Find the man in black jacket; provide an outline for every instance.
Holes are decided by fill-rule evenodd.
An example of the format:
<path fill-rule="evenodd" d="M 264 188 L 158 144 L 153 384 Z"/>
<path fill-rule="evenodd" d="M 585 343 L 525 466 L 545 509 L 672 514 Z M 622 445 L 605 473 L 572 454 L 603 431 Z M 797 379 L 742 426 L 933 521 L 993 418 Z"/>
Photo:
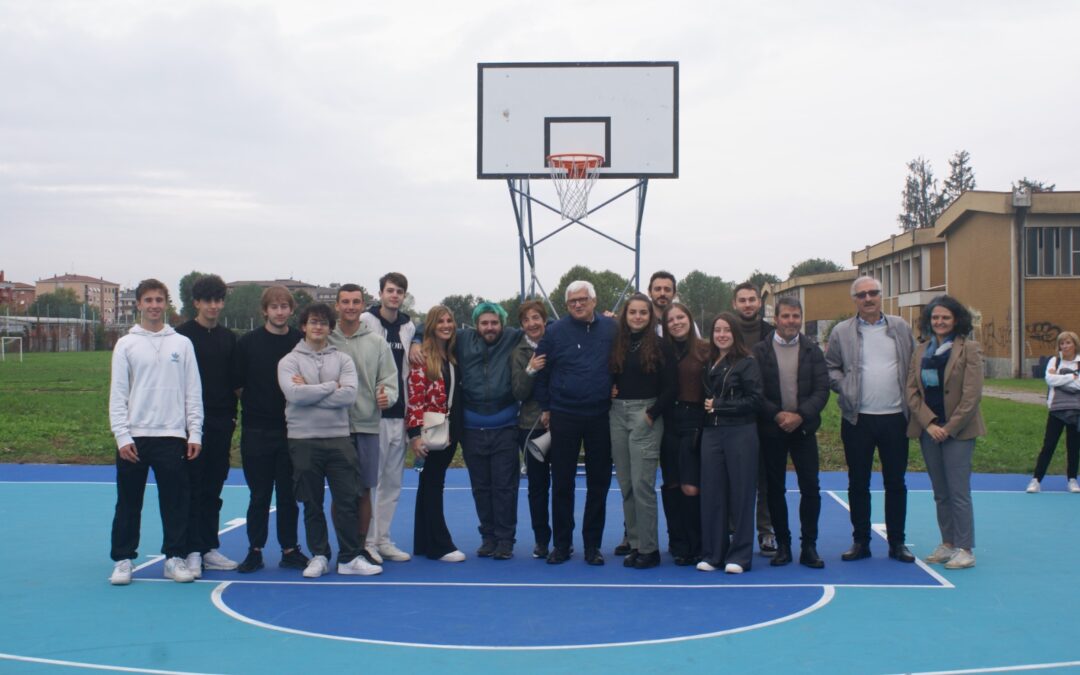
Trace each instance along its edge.
<path fill-rule="evenodd" d="M 818 476 L 819 464 L 816 431 L 820 425 L 820 414 L 829 398 L 828 374 L 821 349 L 800 332 L 802 325 L 802 309 L 799 301 L 791 297 L 780 297 L 777 302 L 774 320 L 777 327 L 771 338 L 754 345 L 753 352 L 762 373 L 765 400 L 760 413 L 759 434 L 766 472 L 768 507 L 777 539 L 777 550 L 771 562 L 772 566 L 786 565 L 792 561 L 791 538 L 785 494 L 786 463 L 789 452 L 795 467 L 801 496 L 800 500 L 801 548 L 800 563 L 812 568 L 824 568 L 824 563 L 815 549 L 821 505 Z"/>

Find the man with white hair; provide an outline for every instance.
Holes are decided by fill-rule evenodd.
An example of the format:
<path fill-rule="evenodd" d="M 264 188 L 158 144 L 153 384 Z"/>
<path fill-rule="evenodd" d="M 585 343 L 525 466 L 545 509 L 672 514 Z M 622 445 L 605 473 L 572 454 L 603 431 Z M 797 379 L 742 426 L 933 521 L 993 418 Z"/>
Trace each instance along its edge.
<path fill-rule="evenodd" d="M 910 327 L 902 318 L 882 313 L 882 285 L 877 279 L 865 276 L 853 281 L 851 293 L 858 315 L 834 326 L 829 338 L 826 361 L 831 388 L 837 392 L 842 417 L 841 436 L 849 473 L 848 497 L 853 531 L 853 546 L 840 557 L 846 562 L 870 557 L 870 525 L 871 499 L 869 489 L 875 446 L 879 454 L 885 491 L 885 512 L 889 558 L 912 564 L 916 560 L 905 544 L 905 530 L 907 495 L 905 476 L 908 459 L 906 380 L 914 343 Z"/>
<path fill-rule="evenodd" d="M 548 564 L 560 564 L 569 559 L 572 545 L 575 479 L 579 449 L 584 443 L 587 492 L 582 529 L 585 560 L 589 565 L 604 565 L 604 559 L 600 551 L 606 515 L 606 501 L 611 482 L 612 460 L 608 414 L 611 404 L 612 380 L 608 365 L 609 355 L 618 329 L 615 320 L 597 313 L 596 290 L 590 282 L 578 280 L 567 286 L 565 297 L 568 314 L 551 325 L 537 347 L 536 356 L 546 356 L 546 367 L 538 372 L 534 386 L 534 396 L 542 411 L 542 421 L 551 430 L 552 511 L 553 547 L 547 559 Z"/>

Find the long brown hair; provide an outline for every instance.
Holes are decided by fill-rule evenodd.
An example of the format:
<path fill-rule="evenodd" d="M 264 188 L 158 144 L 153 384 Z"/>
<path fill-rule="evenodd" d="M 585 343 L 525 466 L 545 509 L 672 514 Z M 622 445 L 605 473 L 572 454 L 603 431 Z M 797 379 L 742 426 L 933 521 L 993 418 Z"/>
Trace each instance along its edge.
<path fill-rule="evenodd" d="M 617 374 L 623 372 L 626 356 L 630 349 L 631 341 L 631 330 L 628 324 L 627 317 L 629 305 L 636 301 L 645 302 L 649 315 L 649 323 L 643 328 L 640 346 L 640 360 L 642 371 L 646 373 L 655 372 L 659 367 L 663 358 L 660 346 L 660 340 L 656 333 L 656 321 L 651 299 L 646 295 L 639 293 L 634 293 L 626 302 L 621 309 L 618 320 L 619 326 L 610 356 L 609 365 L 611 372 Z"/>
<path fill-rule="evenodd" d="M 430 381 L 441 379 L 444 362 L 444 357 L 439 347 L 439 340 L 435 333 L 437 322 L 444 314 L 453 317 L 452 312 L 446 307 L 442 305 L 436 305 L 429 310 L 425 319 L 424 330 L 421 347 L 421 352 L 424 358 L 425 368 L 425 374 Z M 456 329 L 447 343 L 447 357 L 451 364 L 457 364 L 454 352 L 456 341 Z"/>
<path fill-rule="evenodd" d="M 675 350 L 677 342 L 668 329 L 668 316 L 672 310 L 679 310 L 687 316 L 690 326 L 686 341 L 687 353 L 704 361 L 708 358 L 710 343 L 698 336 L 695 331 L 696 326 L 693 315 L 689 308 L 680 302 L 673 302 L 664 310 L 661 320 L 664 338 Z"/>
<path fill-rule="evenodd" d="M 737 319 L 733 313 L 723 312 L 714 318 L 709 330 L 709 366 L 712 367 L 720 356 L 719 350 L 713 338 L 716 322 L 722 320 L 729 325 L 733 339 L 732 347 L 725 358 L 732 364 L 744 358 L 750 357 L 751 353 L 743 341 L 742 335 L 738 328 Z"/>

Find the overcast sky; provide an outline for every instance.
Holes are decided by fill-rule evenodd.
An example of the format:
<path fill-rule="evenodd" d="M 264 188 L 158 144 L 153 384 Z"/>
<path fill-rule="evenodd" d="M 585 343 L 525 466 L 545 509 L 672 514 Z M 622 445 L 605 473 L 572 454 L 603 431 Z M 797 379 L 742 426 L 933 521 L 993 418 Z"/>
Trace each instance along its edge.
<path fill-rule="evenodd" d="M 519 288 L 516 231 L 505 181 L 476 180 L 476 63 L 534 61 L 678 61 L 680 65 L 680 178 L 650 181 L 642 240 L 642 272 L 668 268 L 680 277 L 695 268 L 737 282 L 757 268 L 785 277 L 794 262 L 820 256 L 850 267 L 852 251 L 895 234 L 906 161 L 924 155 L 942 180 L 955 149 L 970 151 L 979 189 L 1006 190 L 1022 175 L 1056 183 L 1059 190 L 1080 190 L 1080 50 L 1077 46 L 1080 2 L 730 2 L 726 0 L 492 3 L 311 1 L 298 2 L 0 1 L 0 265 L 9 280 L 30 282 L 64 272 L 100 276 L 127 286 L 154 275 L 173 287 L 187 271 L 217 272 L 227 280 L 290 277 L 318 284 L 357 282 L 374 289 L 382 271 L 403 271 L 421 309 L 454 292 L 506 298 Z M 538 274 L 548 289 L 574 263 L 630 274 L 632 255 L 577 227 L 539 247 Z M 633 210 L 629 201 L 592 221 L 617 237 L 631 237 Z M 629 185 L 609 180 L 598 185 L 593 199 Z M 534 194 L 555 200 L 549 181 L 532 181 Z M 554 218 L 536 221 L 540 235 L 558 225 Z"/>

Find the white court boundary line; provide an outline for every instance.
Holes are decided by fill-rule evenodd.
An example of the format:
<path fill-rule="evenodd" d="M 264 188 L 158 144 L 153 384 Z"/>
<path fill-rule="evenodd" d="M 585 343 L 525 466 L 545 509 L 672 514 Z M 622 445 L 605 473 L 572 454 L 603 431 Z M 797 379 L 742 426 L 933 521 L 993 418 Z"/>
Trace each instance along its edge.
<path fill-rule="evenodd" d="M 159 675 L 215 675 L 211 673 L 203 673 L 196 671 L 179 671 L 97 664 L 92 663 L 23 656 L 5 653 L 0 653 L 0 660 L 6 660 L 31 663 L 95 670 L 103 670 L 115 672 L 145 673 Z"/>
<path fill-rule="evenodd" d="M 1054 668 L 1075 667 L 1080 665 L 1080 661 L 1070 661 L 1068 662 L 1029 664 L 1023 664 L 1012 666 L 1006 666 L 953 670 L 931 671 L 924 671 L 911 673 L 910 675 L 963 675 L 979 673 L 988 673 L 1011 672 L 1042 670 Z"/>
<path fill-rule="evenodd" d="M 828 604 L 835 597 L 835 591 L 831 585 L 818 586 L 822 589 L 822 595 L 814 604 L 786 616 L 755 624 L 722 631 L 651 640 L 575 645 L 505 646 L 487 645 L 442 645 L 369 639 L 325 634 L 281 627 L 252 619 L 235 611 L 226 604 L 222 597 L 223 592 L 234 582 L 224 582 L 215 588 L 211 596 L 213 603 L 220 611 L 238 621 L 264 629 L 305 636 L 348 642 L 429 649 L 480 651 L 543 651 L 581 649 L 594 649 L 663 644 L 710 638 L 734 634 L 787 622 L 804 616 Z"/>

